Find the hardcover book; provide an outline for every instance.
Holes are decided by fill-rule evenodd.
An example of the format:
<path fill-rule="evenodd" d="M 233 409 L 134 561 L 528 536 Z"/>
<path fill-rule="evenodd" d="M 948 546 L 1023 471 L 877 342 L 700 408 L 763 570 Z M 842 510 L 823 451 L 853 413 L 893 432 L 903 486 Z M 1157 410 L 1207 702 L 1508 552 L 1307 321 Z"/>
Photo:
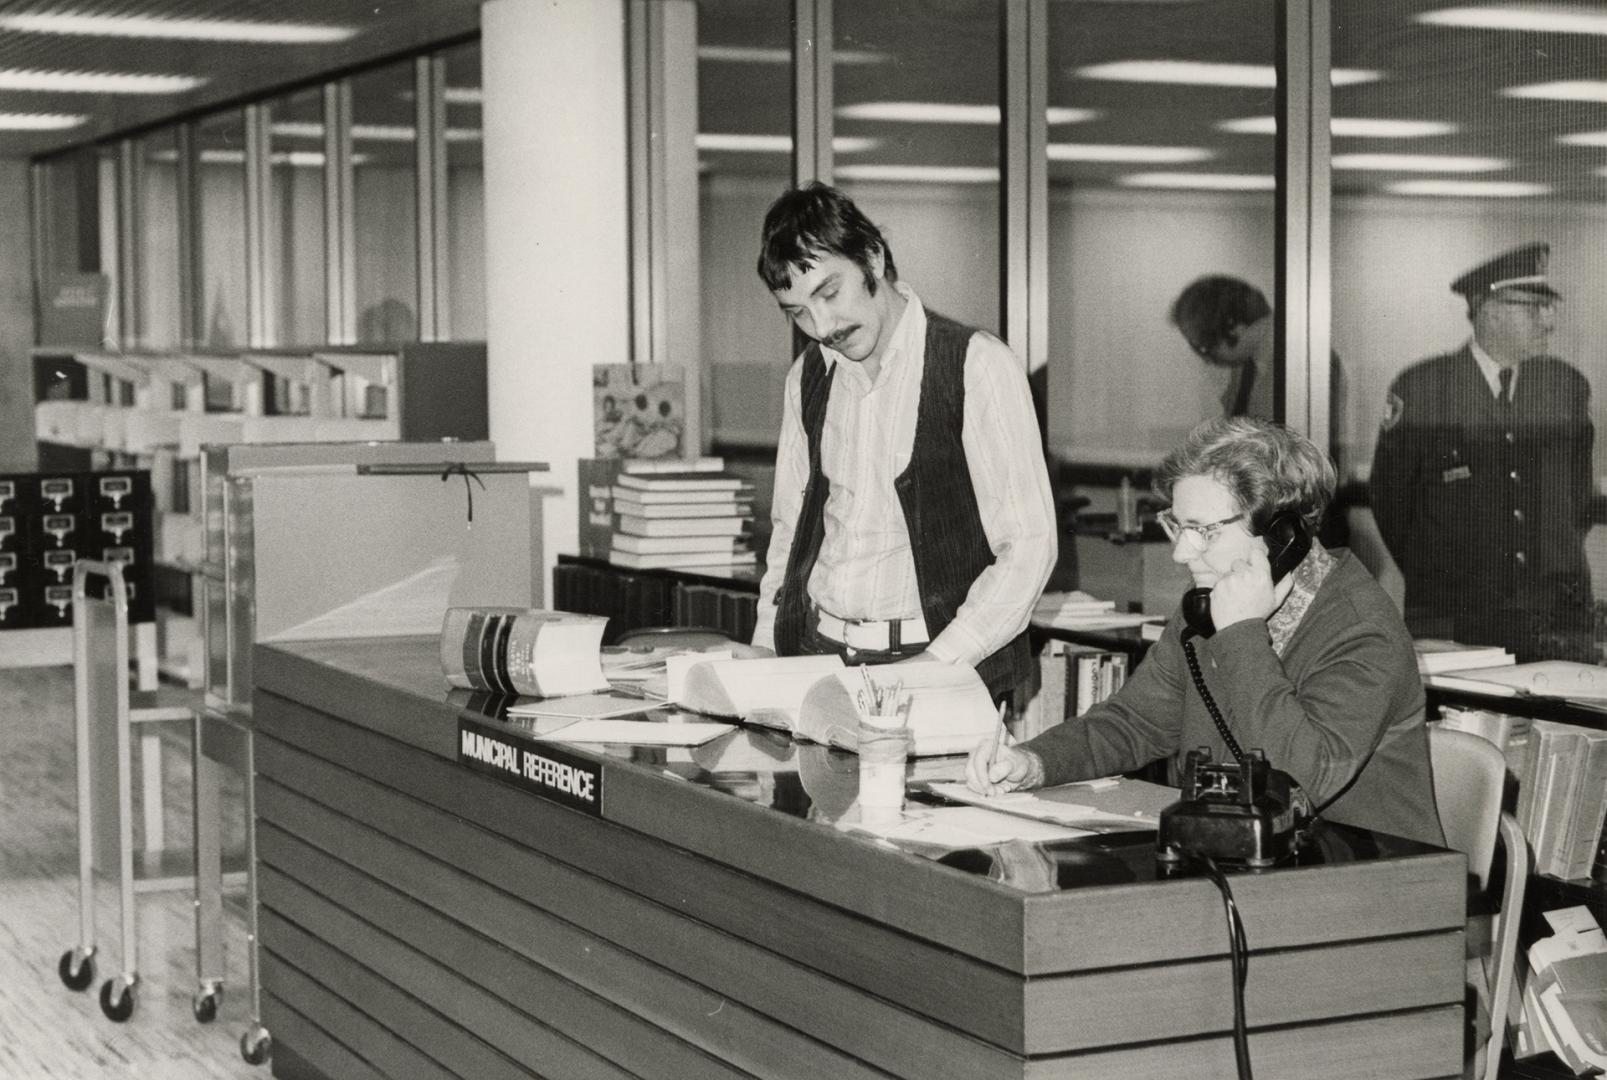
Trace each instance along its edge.
<path fill-rule="evenodd" d="M 606 617 L 540 609 L 448 608 L 441 633 L 441 662 L 448 684 L 459 688 L 544 697 L 595 692 L 609 689 L 600 665 L 601 641 L 607 621 Z"/>

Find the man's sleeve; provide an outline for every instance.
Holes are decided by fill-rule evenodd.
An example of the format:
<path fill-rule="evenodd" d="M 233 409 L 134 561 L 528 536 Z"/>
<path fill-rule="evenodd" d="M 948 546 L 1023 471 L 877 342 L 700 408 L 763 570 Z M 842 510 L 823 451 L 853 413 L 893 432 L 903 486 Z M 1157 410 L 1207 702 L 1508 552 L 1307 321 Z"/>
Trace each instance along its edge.
<path fill-rule="evenodd" d="M 809 472 L 807 446 L 801 420 L 801 373 L 802 359 L 794 362 L 786 380 L 781 428 L 778 437 L 778 448 L 771 507 L 772 534 L 766 557 L 766 570 L 761 580 L 755 627 L 751 643 L 756 646 L 774 650 L 775 597 L 784 577 Z"/>
<path fill-rule="evenodd" d="M 1577 381 L 1579 389 L 1575 397 L 1576 418 L 1575 423 L 1576 436 L 1573 443 L 1573 475 L 1576 486 L 1576 521 L 1581 529 L 1588 530 L 1593 522 L 1593 506 L 1596 487 L 1593 471 L 1594 428 L 1590 413 L 1589 382 L 1581 376 Z"/>
<path fill-rule="evenodd" d="M 937 659 L 974 666 L 1022 632 L 1054 566 L 1057 553 L 1056 520 L 1040 435 L 1024 370 L 1007 346 L 994 336 L 979 332 L 972 337 L 965 362 L 965 399 L 962 438 L 979 513 L 995 561 L 977 577 L 951 623 L 929 644 L 928 651 Z"/>
<path fill-rule="evenodd" d="M 1386 409 L 1377 440 L 1369 481 L 1370 502 L 1381 535 L 1387 547 L 1398 560 L 1407 549 L 1417 491 L 1416 477 L 1420 430 L 1412 413 L 1414 403 L 1404 399 L 1402 381 L 1398 379 L 1392 385 L 1386 401 Z"/>

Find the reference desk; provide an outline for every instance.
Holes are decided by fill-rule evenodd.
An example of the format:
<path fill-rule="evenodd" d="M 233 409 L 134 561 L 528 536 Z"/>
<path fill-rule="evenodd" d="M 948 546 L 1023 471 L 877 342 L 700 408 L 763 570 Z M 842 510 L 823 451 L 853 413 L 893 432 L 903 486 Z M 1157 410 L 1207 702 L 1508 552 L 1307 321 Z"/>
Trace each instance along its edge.
<path fill-rule="evenodd" d="M 858 786 L 854 757 L 743 728 L 694 750 L 615 746 L 559 748 L 601 774 L 601 808 L 596 816 L 460 764 L 460 723 L 537 750 L 484 699 L 444 688 L 433 638 L 259 644 L 255 706 L 263 1018 L 273 1035 L 276 1076 L 357 1080 L 398 1076 L 578 1080 L 591 1077 L 990 1080 L 997 1078 L 1195 1078 L 1233 1075 L 1229 962 L 1222 898 L 1205 879 L 1157 880 L 1148 833 L 1120 833 L 1037 846 L 1038 874 L 1013 875 L 1020 851 L 907 852 L 836 826 Z M 1257 1077 L 1456 1077 L 1462 1065 L 1464 863 L 1461 855 L 1332 825 L 1300 866 L 1231 877 L 1252 952 L 1246 996 Z"/>

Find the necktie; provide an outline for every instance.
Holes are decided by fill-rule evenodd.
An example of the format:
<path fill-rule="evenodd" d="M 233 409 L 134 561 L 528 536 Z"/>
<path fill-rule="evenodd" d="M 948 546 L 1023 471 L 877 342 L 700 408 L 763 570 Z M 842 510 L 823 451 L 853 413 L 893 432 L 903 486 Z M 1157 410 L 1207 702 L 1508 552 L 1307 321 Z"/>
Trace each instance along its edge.
<path fill-rule="evenodd" d="M 1504 408 L 1510 408 L 1512 401 L 1511 385 L 1513 376 L 1513 369 L 1504 367 L 1499 370 L 1500 391 L 1498 397 L 1499 404 Z"/>

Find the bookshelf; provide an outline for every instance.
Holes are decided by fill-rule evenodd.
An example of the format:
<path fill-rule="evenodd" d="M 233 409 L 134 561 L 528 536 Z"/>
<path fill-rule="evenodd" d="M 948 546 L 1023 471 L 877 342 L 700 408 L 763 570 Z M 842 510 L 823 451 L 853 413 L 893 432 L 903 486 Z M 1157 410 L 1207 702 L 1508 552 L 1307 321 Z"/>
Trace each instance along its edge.
<path fill-rule="evenodd" d="M 611 644 L 627 631 L 660 626 L 699 627 L 717 630 L 743 643 L 751 639 L 763 566 L 742 568 L 725 573 L 708 573 L 691 570 L 659 569 L 634 570 L 616 566 L 601 558 L 560 554 L 553 572 L 553 605 L 560 610 L 609 616 L 610 621 L 603 642 Z"/>

